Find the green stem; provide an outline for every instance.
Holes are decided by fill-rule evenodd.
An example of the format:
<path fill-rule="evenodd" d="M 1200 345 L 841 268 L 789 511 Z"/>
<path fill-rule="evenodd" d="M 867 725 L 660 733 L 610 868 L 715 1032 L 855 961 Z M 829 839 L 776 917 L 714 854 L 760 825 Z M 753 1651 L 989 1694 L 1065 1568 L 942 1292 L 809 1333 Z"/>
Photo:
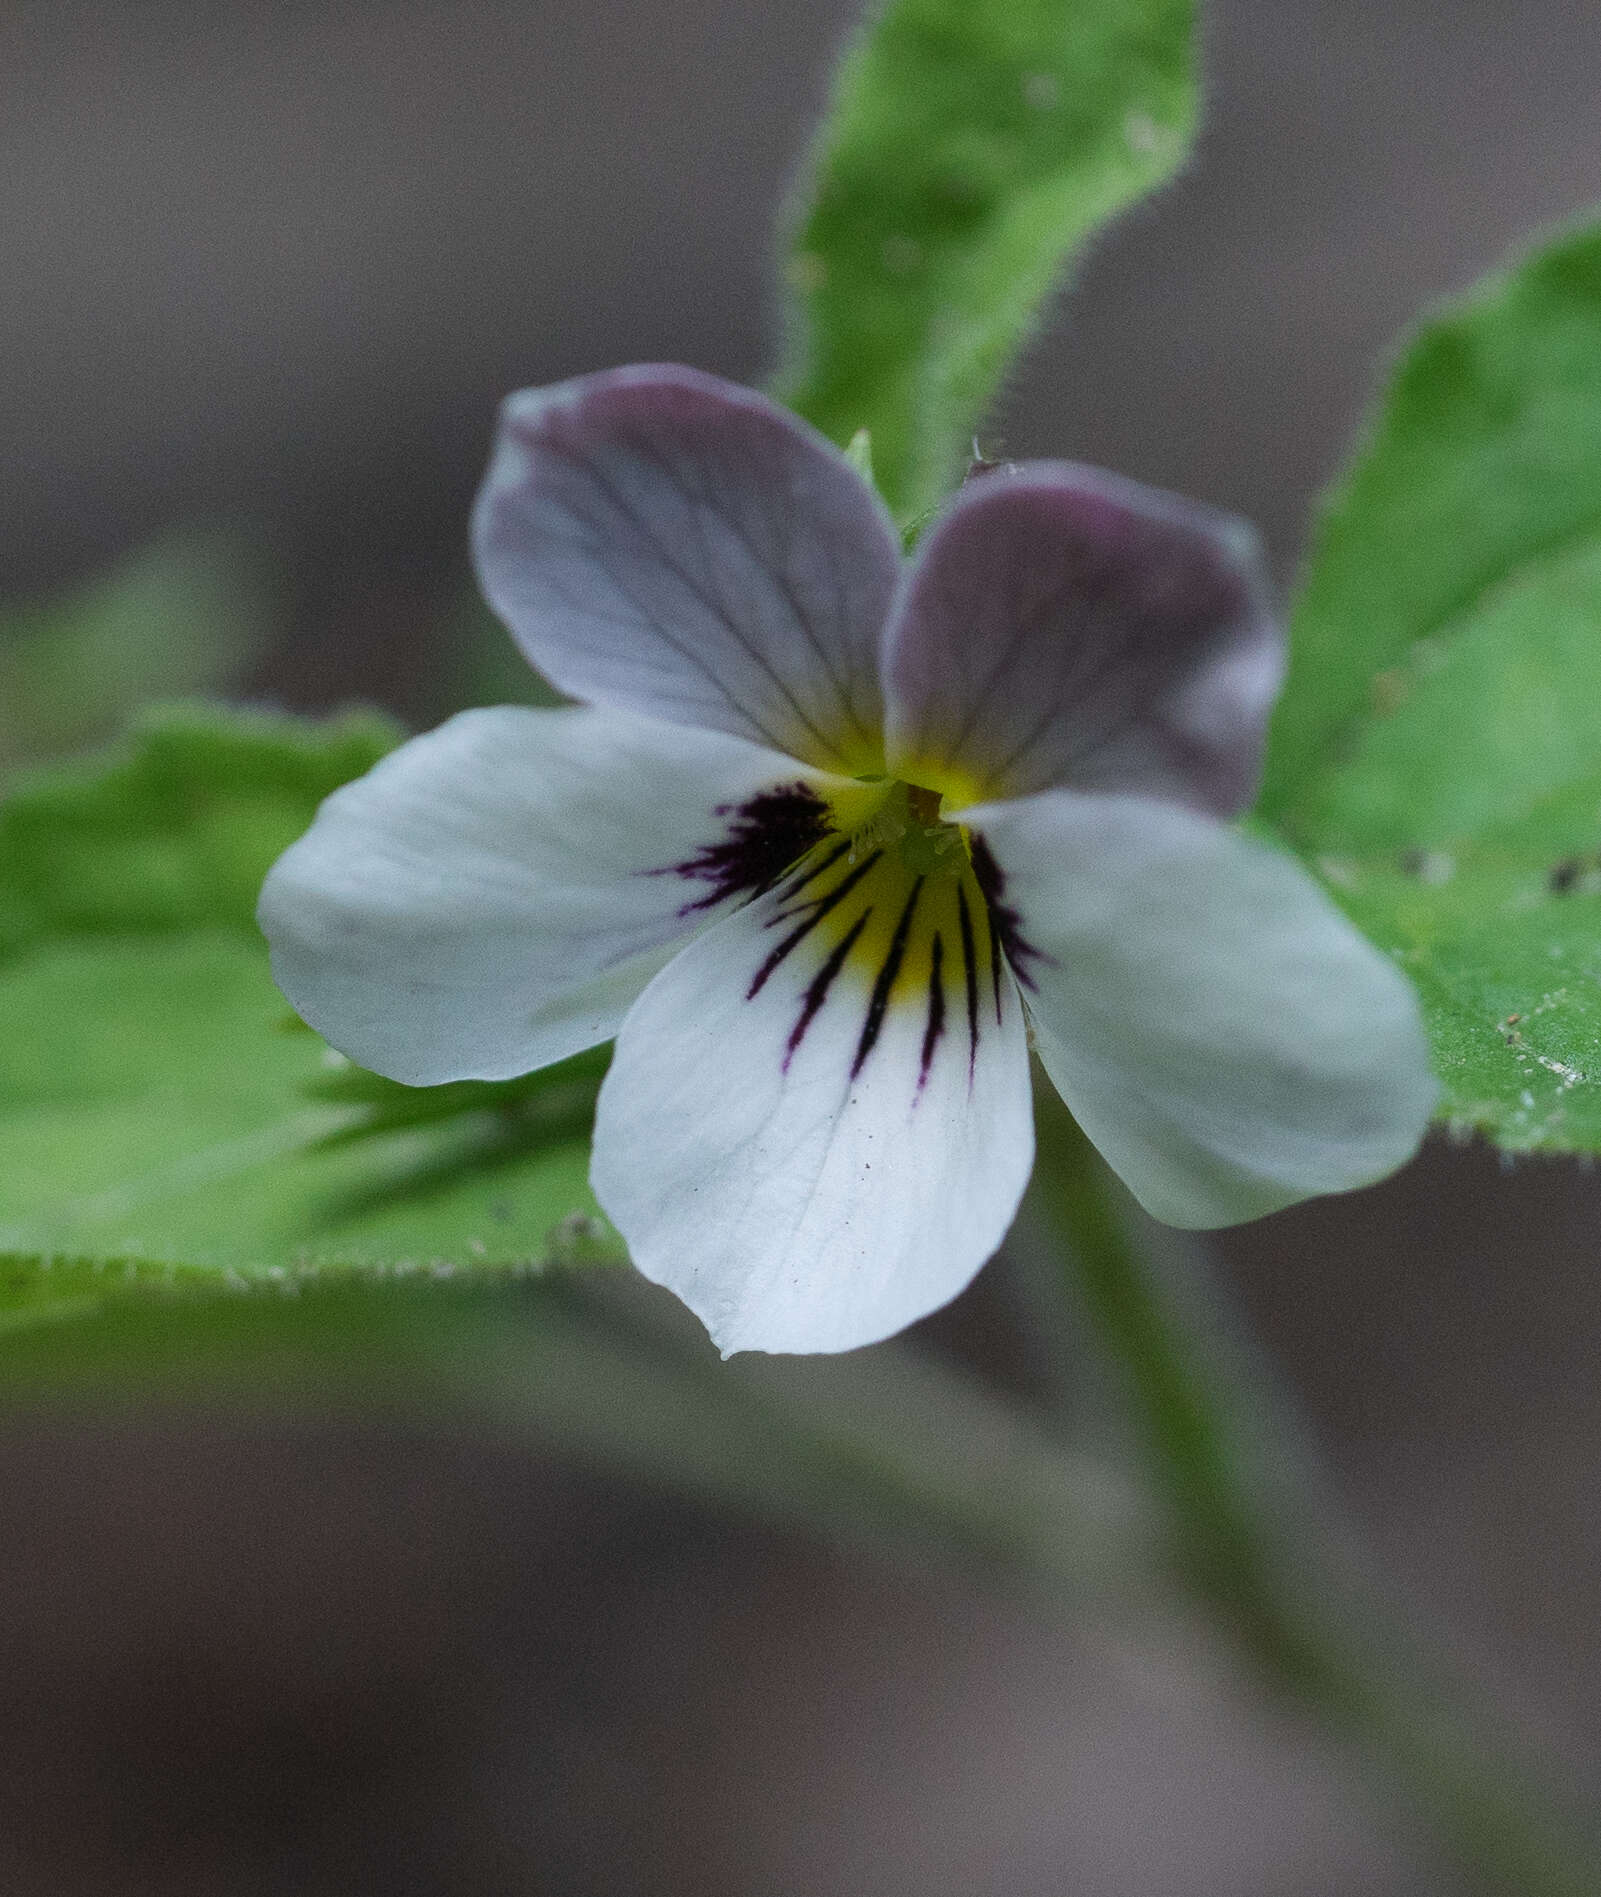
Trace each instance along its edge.
<path fill-rule="evenodd" d="M 1435 1681 L 1436 1666 L 1418 1655 L 1390 1616 L 1344 1573 L 1305 1505 L 1292 1499 L 1266 1438 L 1269 1399 L 1205 1343 L 1160 1270 L 1135 1241 L 1108 1171 L 1058 1102 L 1041 1100 L 1035 1206 L 1062 1245 L 1065 1287 L 1079 1302 L 1118 1373 L 1158 1495 L 1167 1507 L 1183 1583 L 1232 1637 L 1266 1682 L 1343 1740 L 1391 1795 L 1399 1794 L 1451 1851 L 1475 1888 L 1525 1897 L 1595 1897 L 1601 1890 L 1601 1859 L 1581 1825 L 1554 1809 L 1547 1789 L 1477 1740 L 1452 1688 Z"/>

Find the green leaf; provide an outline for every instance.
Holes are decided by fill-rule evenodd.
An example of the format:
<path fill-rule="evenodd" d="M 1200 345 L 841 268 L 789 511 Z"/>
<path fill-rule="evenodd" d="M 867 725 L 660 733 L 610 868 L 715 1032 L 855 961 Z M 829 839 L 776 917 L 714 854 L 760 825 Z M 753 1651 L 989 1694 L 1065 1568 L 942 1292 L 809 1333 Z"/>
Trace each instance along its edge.
<path fill-rule="evenodd" d="M 1601 1150 L 1601 714 L 1601 228 L 1572 233 L 1428 322 L 1407 350 L 1354 469 L 1326 505 L 1293 621 L 1291 674 L 1274 726 L 1262 813 L 1314 861 L 1353 916 L 1410 971 L 1424 1000 L 1448 1118 L 1518 1149 Z"/>
<path fill-rule="evenodd" d="M 1404 355 L 1353 470 L 1325 503 L 1293 621 L 1291 671 L 1276 716 L 1261 810 L 1292 836 L 1340 849 L 1442 841 L 1525 810 L 1597 755 L 1601 700 L 1591 684 L 1601 673 L 1594 638 L 1601 571 L 1601 228 L 1567 237 L 1426 323 Z"/>
<path fill-rule="evenodd" d="M 795 209 L 788 269 L 790 359 L 778 393 L 842 446 L 868 428 L 879 486 L 903 523 L 935 508 L 958 475 L 971 438 L 1068 262 L 1099 226 L 1172 175 L 1189 148 L 1196 115 L 1192 0 L 889 0 L 847 52 Z"/>
<path fill-rule="evenodd" d="M 0 613 L 0 765 L 13 765 L 105 738 L 125 720 L 130 704 L 224 687 L 241 673 L 266 642 L 273 617 L 272 590 L 263 561 L 254 549 L 231 534 L 178 534 L 134 553 L 96 581 L 46 601 L 9 607 Z"/>
<path fill-rule="evenodd" d="M 1457 1131 L 1481 1131 L 1510 1151 L 1601 1152 L 1601 900 L 1592 866 L 1589 887 L 1553 894 L 1549 872 L 1524 857 L 1477 847 L 1463 859 L 1424 856 L 1419 866 L 1323 859 L 1344 907 L 1372 938 L 1392 950 L 1419 990 L 1429 1027 L 1434 1063 L 1442 1084 L 1442 1114 Z M 1596 806 L 1601 806 L 1601 780 L 1590 786 Z"/>
<path fill-rule="evenodd" d="M 0 1136 L 8 1160 L 0 1178 L 0 1251 L 38 1249 L 246 1271 L 408 1261 L 437 1268 L 511 1264 L 545 1256 L 550 1228 L 569 1214 L 594 1215 L 585 1180 L 593 1080 L 578 1075 L 567 1088 L 541 1075 L 546 1094 L 519 1099 L 518 1110 L 453 1098 L 446 1112 L 402 1118 L 371 1124 L 371 1107 L 318 1097 L 328 1057 L 318 1038 L 291 1024 L 257 947 L 226 932 L 196 932 L 173 937 L 77 943 L 22 958 L 0 975 L 0 1044 L 5 1047 Z"/>
<path fill-rule="evenodd" d="M 217 708 L 175 708 L 146 713 L 118 751 L 40 770 L 18 782 L 0 805 L 0 956 L 41 940 L 231 925 L 254 936 L 254 911 L 261 880 L 274 858 L 305 829 L 322 799 L 340 784 L 370 768 L 396 741 L 397 728 L 375 714 L 354 714 L 322 724 Z"/>
<path fill-rule="evenodd" d="M 306 826 L 323 794 L 375 761 L 392 739 L 388 726 L 364 717 L 318 726 L 256 715 L 188 711 L 155 716 L 112 761 L 42 773 L 0 809 L 0 1148 L 0 1250 L 15 1256 L 0 1285 L 0 1323 L 78 1308 L 100 1283 L 160 1291 L 347 1271 L 492 1272 L 618 1254 L 587 1189 L 588 1129 L 603 1056 L 590 1055 L 508 1085 L 406 1090 L 352 1068 L 294 1019 L 273 985 L 252 916 L 257 887 L 274 856 Z"/>

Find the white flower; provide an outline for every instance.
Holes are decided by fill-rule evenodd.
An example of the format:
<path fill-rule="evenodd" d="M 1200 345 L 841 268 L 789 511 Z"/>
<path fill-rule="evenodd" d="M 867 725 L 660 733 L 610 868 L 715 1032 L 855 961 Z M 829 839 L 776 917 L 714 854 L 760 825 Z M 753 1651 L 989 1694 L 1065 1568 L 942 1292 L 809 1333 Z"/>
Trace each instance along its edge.
<path fill-rule="evenodd" d="M 303 1016 L 356 1061 L 407 1083 L 510 1077 L 617 1036 L 595 1124 L 593 1187 L 643 1272 L 687 1301 L 724 1350 L 836 1351 L 882 1338 L 946 1302 L 968 1282 L 1005 1236 L 1033 1162 L 1028 1040 L 1086 1132 L 1150 1212 L 1175 1224 L 1211 1228 L 1377 1179 L 1413 1153 L 1435 1097 L 1409 986 L 1289 860 L 1225 827 L 1251 797 L 1283 648 L 1248 529 L 1200 507 L 1067 463 L 1028 464 L 971 481 L 907 564 L 876 494 L 822 437 L 757 395 L 684 368 L 623 369 L 511 398 L 473 527 L 482 585 L 526 654 L 578 707 L 470 711 L 400 749 L 332 798 L 268 877 L 260 909 L 280 987 Z"/>

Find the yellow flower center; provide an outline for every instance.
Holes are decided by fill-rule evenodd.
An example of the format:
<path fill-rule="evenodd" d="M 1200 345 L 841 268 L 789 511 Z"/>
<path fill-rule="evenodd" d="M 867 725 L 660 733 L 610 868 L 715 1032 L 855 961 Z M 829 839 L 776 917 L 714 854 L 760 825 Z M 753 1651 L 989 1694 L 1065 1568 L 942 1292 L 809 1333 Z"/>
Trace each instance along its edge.
<path fill-rule="evenodd" d="M 896 854 L 912 876 L 957 875 L 969 865 L 970 853 L 965 832 L 941 817 L 942 796 L 937 790 L 896 780 L 876 780 L 836 796 L 830 806 L 833 830 L 848 837 L 857 856 L 875 848 Z"/>
<path fill-rule="evenodd" d="M 776 905 L 766 924 L 775 939 L 752 986 L 753 995 L 798 950 L 809 973 L 791 1046 L 797 1046 L 824 1001 L 850 987 L 858 992 L 861 1026 L 851 1072 L 858 1073 L 877 1044 L 891 1010 L 915 1008 L 920 1019 L 923 1075 L 946 1033 L 961 1034 L 971 1062 L 990 1010 L 999 1020 L 1004 989 L 1000 938 L 967 831 L 941 818 L 941 793 L 924 786 L 883 779 L 855 784 L 829 799 L 830 833 L 812 846 L 776 888 Z"/>

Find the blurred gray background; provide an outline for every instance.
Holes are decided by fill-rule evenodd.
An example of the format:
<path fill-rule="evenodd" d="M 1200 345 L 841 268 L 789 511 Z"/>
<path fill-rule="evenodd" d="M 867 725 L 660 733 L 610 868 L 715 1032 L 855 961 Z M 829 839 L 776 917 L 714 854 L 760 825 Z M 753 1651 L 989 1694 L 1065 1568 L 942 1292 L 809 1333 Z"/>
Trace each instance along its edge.
<path fill-rule="evenodd" d="M 693 1894 L 798 1897 L 1283 1897 L 1450 1892 L 1455 1886 L 1336 1760 L 1205 1656 L 1107 1645 L 995 1597 L 718 1520 L 427 1418 L 392 1429 L 257 1407 L 248 1413 L 42 1411 L 0 1433 L 0 1889 L 26 1897 L 95 1893 Z M 238 690 L 306 709 L 369 695 L 420 721 L 470 694 L 497 662 L 460 609 L 465 516 L 502 392 L 612 362 L 665 357 L 754 378 L 769 360 L 769 213 L 803 144 L 851 6 L 703 0 L 344 0 L 11 0 L 0 17 L 0 603 L 80 582 L 158 534 L 195 523 L 248 527 L 271 573 L 273 637 L 234 676 Z M 1208 10 L 1209 121 L 1193 174 L 1104 239 L 1041 340 L 985 446 L 1095 460 L 1253 515 L 1288 579 L 1314 494 L 1341 463 L 1379 369 L 1420 307 L 1506 259 L 1535 228 L 1601 203 L 1601 11 L 1587 0 L 1217 0 Z M 1517 1729 L 1601 1778 L 1600 1185 L 1577 1169 L 1439 1149 L 1384 1189 L 1231 1234 L 1217 1250 L 1226 1309 L 1262 1347 L 1381 1570 Z M 1018 1360 L 1003 1263 L 933 1328 L 929 1342 L 1006 1375 Z"/>

